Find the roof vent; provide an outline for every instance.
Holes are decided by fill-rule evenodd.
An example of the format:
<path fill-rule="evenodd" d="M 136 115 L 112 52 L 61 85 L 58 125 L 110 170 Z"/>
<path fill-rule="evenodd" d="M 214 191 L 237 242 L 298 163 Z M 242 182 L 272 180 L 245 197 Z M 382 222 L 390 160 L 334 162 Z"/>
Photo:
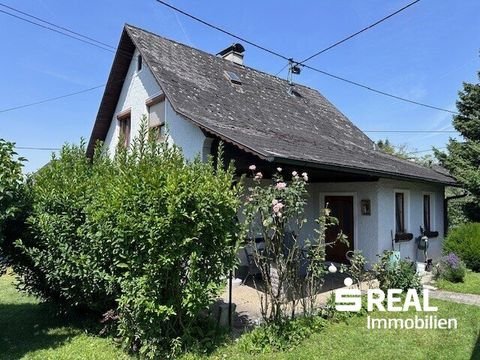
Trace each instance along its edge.
<path fill-rule="evenodd" d="M 218 53 L 217 55 L 223 58 L 223 59 L 228 60 L 240 65 L 243 65 L 243 60 L 245 49 L 241 44 L 237 43 L 235 43 L 223 50 Z"/>

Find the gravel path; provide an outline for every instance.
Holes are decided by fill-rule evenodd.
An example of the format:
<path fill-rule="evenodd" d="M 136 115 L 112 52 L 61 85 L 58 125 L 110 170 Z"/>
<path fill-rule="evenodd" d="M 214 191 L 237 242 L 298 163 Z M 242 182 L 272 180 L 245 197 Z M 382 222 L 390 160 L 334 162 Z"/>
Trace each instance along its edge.
<path fill-rule="evenodd" d="M 439 290 L 430 290 L 430 297 L 433 298 L 465 304 L 472 305 L 480 306 L 480 295 L 468 294 L 451 292 L 447 291 Z"/>

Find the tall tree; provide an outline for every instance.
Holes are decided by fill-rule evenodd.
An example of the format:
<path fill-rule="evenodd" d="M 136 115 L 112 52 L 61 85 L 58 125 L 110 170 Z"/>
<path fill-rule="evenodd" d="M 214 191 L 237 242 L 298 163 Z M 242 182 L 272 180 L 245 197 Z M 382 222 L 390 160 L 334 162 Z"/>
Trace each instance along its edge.
<path fill-rule="evenodd" d="M 463 140 L 450 139 L 447 147 L 448 151 L 447 153 L 436 151 L 436 155 L 440 162 L 457 180 L 463 187 L 471 193 L 471 200 L 465 204 L 465 208 L 468 218 L 473 221 L 480 221 L 480 71 L 478 75 L 479 82 L 475 83 L 464 83 L 463 88 L 459 93 L 459 98 L 456 103 L 459 115 L 455 115 L 453 119 L 453 126 L 462 136 Z"/>

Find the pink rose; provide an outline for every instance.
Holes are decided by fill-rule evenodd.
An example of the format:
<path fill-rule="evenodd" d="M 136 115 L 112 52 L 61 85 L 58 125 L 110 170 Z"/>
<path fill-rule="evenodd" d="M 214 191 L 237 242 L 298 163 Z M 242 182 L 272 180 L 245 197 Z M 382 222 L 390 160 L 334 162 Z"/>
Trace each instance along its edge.
<path fill-rule="evenodd" d="M 277 170 L 277 172 L 282 172 L 282 168 L 280 167 L 278 167 Z"/>
<path fill-rule="evenodd" d="M 293 171 L 292 174 L 292 176 L 296 177 L 298 174 L 296 171 Z"/>
<path fill-rule="evenodd" d="M 273 200 L 272 201 L 272 206 L 273 206 L 279 203 L 280 202 L 276 199 L 275 199 Z"/>
<path fill-rule="evenodd" d="M 261 172 L 257 172 L 255 176 L 255 179 L 258 180 L 262 179 L 263 178 L 263 174 Z"/>
<path fill-rule="evenodd" d="M 286 188 L 287 184 L 284 182 L 278 182 L 275 187 L 276 187 L 277 190 L 282 190 Z"/>
<path fill-rule="evenodd" d="M 256 170 L 256 166 L 254 165 L 250 165 L 249 168 L 249 170 L 254 171 Z"/>
<path fill-rule="evenodd" d="M 273 206 L 273 210 L 275 213 L 279 213 L 282 209 L 284 206 L 284 204 L 283 204 L 279 202 L 280 203 L 278 203 Z"/>

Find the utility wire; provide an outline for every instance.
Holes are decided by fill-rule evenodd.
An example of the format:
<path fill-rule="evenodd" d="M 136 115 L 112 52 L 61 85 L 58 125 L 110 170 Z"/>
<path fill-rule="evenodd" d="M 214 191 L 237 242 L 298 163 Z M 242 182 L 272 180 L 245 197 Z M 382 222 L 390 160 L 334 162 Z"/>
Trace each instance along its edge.
<path fill-rule="evenodd" d="M 453 130 L 362 130 L 363 132 L 368 133 L 457 133 L 457 131 Z"/>
<path fill-rule="evenodd" d="M 1 6 L 8 9 L 31 18 L 41 22 L 59 29 L 90 41 L 114 50 L 116 49 L 115 47 L 111 45 L 88 36 L 82 34 L 70 29 L 53 23 L 38 17 L 5 4 L 0 2 L 0 6 Z"/>
<path fill-rule="evenodd" d="M 71 38 L 105 50 L 113 53 L 115 48 L 107 44 L 108 48 L 94 42 L 102 43 L 99 41 L 81 34 L 72 30 L 57 25 L 9 6 L 8 8 L 36 19 L 52 26 L 44 25 L 2 10 L 0 12 L 18 19 Z M 436 110 L 458 115 L 457 112 L 405 98 L 376 89 L 371 87 L 330 73 L 302 63 L 304 67 L 316 72 L 367 90 L 375 93 L 406 102 Z M 161 0 L 155 0 L 156 2 L 165 6 L 179 13 L 207 26 L 230 36 L 253 46 L 259 49 L 293 63 L 297 63 L 293 59 L 243 38 L 186 12 Z M 38 103 L 42 103 L 55 100 L 59 98 L 71 96 L 93 90 L 93 88 L 89 88 L 76 93 L 67 94 L 62 96 L 16 107 L 2 110 L 0 112 L 10 111 L 19 108 L 36 105 Z M 131 56 L 131 54 L 123 54 L 120 51 L 120 55 Z M 72 34 L 64 32 L 66 31 L 71 32 Z M 414 4 L 412 2 L 410 6 Z"/>
<path fill-rule="evenodd" d="M 61 148 L 57 148 L 41 147 L 20 146 L 19 146 L 15 146 L 16 149 L 23 150 L 30 150 L 47 151 L 57 151 L 61 150 Z"/>
<path fill-rule="evenodd" d="M 201 19 L 178 8 L 164 1 L 160 0 L 154 0 L 159 3 L 181 14 L 190 18 L 207 26 L 223 33 L 246 43 L 257 48 L 273 55 L 281 58 L 285 60 L 289 60 L 289 58 L 277 52 L 260 45 L 241 37 L 234 34 L 228 31 Z"/>
<path fill-rule="evenodd" d="M 98 85 L 90 88 L 75 92 L 50 98 L 49 98 L 34 102 L 13 107 L 0 110 L 0 113 L 3 113 L 20 109 L 50 102 L 69 97 L 77 95 L 95 90 L 103 87 L 107 84 L 101 84 L 103 85 Z"/>
<path fill-rule="evenodd" d="M 346 37 L 317 52 L 298 63 L 300 65 L 314 58 L 347 41 L 374 27 L 396 15 L 402 12 L 408 8 L 419 2 L 421 0 L 417 0 L 412 2 L 392 13 L 386 16 L 372 24 Z"/>
<path fill-rule="evenodd" d="M 29 23 L 34 25 L 57 33 L 84 43 L 100 48 L 106 51 L 112 52 L 116 52 L 112 49 L 108 48 L 95 43 L 88 40 L 83 39 L 79 37 L 74 36 L 62 31 L 56 29 L 50 26 L 44 25 L 30 20 L 14 14 L 8 12 L 0 9 L 0 13 L 3 13 L 7 15 Z"/>
<path fill-rule="evenodd" d="M 42 22 L 41 24 L 37 22 L 1 9 L 0 8 L 0 13 L 2 13 L 17 19 L 64 36 L 81 42 L 98 48 L 111 53 L 116 53 L 121 56 L 129 57 L 129 58 L 133 55 L 128 52 L 108 44 L 62 26 L 53 23 L 28 13 L 6 5 L 0 3 L 0 6 L 10 9 L 18 13 L 36 20 Z"/>
<path fill-rule="evenodd" d="M 350 84 L 367 90 L 385 96 L 402 101 L 428 108 L 456 115 L 459 115 L 459 113 L 454 111 L 423 103 L 386 92 L 355 81 L 344 78 L 330 73 L 308 65 L 304 64 L 302 66 L 311 70 L 327 76 Z"/>
<path fill-rule="evenodd" d="M 354 81 L 338 76 L 316 68 L 305 64 L 301 64 L 306 68 L 330 77 L 370 91 L 382 95 L 402 101 L 437 110 L 457 115 L 457 112 L 431 105 L 412 100 L 388 93 Z M 230 32 L 199 18 L 161 0 L 154 0 L 158 3 L 163 5 L 188 17 L 209 27 L 219 31 L 251 45 L 276 56 L 289 61 L 289 63 L 300 64 L 291 58 L 290 58 L 249 41 L 238 36 Z M 421 0 L 418 0 L 406 6 L 410 6 Z M 397 11 L 403 11 L 402 9 Z M 391 14 L 392 17 L 395 14 Z M 283 71 L 283 69 L 279 72 Z"/>

